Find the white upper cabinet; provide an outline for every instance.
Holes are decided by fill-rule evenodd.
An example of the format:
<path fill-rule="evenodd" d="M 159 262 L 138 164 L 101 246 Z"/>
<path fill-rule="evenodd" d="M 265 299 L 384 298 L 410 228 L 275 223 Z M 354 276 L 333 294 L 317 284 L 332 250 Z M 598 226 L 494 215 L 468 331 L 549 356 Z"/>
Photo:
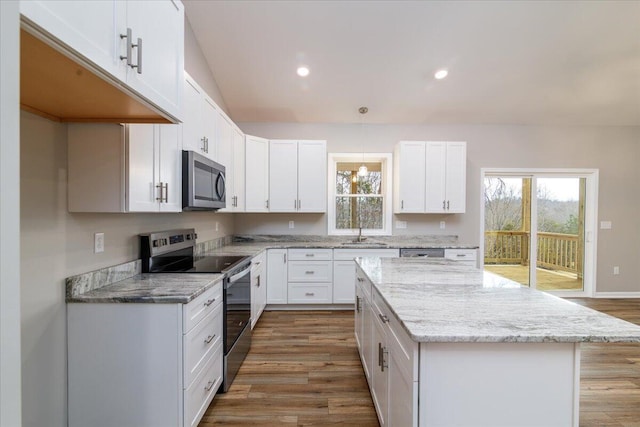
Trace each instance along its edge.
<path fill-rule="evenodd" d="M 466 185 L 466 142 L 440 142 L 402 141 L 396 146 L 395 153 L 394 213 L 465 213 Z"/>
<path fill-rule="evenodd" d="M 244 212 L 244 175 L 245 171 L 244 162 L 244 136 L 242 132 L 236 128 L 232 121 L 218 110 L 217 120 L 218 120 L 216 144 L 216 154 L 215 161 L 219 163 L 225 167 L 226 187 L 226 208 L 221 210 L 221 212 Z"/>
<path fill-rule="evenodd" d="M 68 207 L 70 212 L 181 212 L 181 154 L 180 125 L 135 125 L 97 124 L 68 124 Z"/>
<path fill-rule="evenodd" d="M 327 195 L 326 191 L 327 179 L 326 141 L 318 141 L 304 140 L 300 141 L 286 140 L 271 140 L 270 144 L 269 159 L 269 212 L 326 212 Z"/>
<path fill-rule="evenodd" d="M 127 18 L 126 25 L 119 25 L 119 34 L 128 34 L 129 29 L 133 40 L 122 39 L 125 43 L 121 48 L 124 56 L 134 56 L 123 61 L 132 62 L 131 66 L 127 66 L 127 84 L 142 95 L 145 99 L 150 99 L 164 111 L 171 112 L 178 117 L 183 117 L 181 107 L 183 85 L 184 61 L 184 5 L 179 1 L 169 0 L 151 2 L 145 1 L 126 1 Z M 135 45 L 129 55 L 126 42 Z"/>
<path fill-rule="evenodd" d="M 272 212 L 297 212 L 298 188 L 298 183 L 297 178 L 298 168 L 297 151 L 298 145 L 297 141 L 283 140 L 271 140 L 269 151 L 269 210 Z"/>
<path fill-rule="evenodd" d="M 184 109 L 183 134 L 183 149 L 193 151 L 213 160 L 216 154 L 216 137 L 217 115 L 218 117 L 217 107 L 200 86 L 185 72 L 184 89 Z"/>
<path fill-rule="evenodd" d="M 269 212 L 268 202 L 269 184 L 269 142 L 267 139 L 246 135 L 245 140 L 245 166 L 246 170 L 245 177 L 245 194 L 246 212 Z"/>
<path fill-rule="evenodd" d="M 396 179 L 394 180 L 395 210 L 396 213 L 423 213 L 425 208 L 425 143 L 418 141 L 402 141 L 396 147 L 394 158 L 395 163 Z"/>
<path fill-rule="evenodd" d="M 175 121 L 183 118 L 182 101 L 184 58 L 184 7 L 180 1 L 168 0 L 150 2 L 136 1 L 38 1 L 20 1 L 20 10 L 30 31 L 43 33 L 70 54 L 95 67 L 100 72 L 122 83 L 127 88 L 165 113 Z"/>

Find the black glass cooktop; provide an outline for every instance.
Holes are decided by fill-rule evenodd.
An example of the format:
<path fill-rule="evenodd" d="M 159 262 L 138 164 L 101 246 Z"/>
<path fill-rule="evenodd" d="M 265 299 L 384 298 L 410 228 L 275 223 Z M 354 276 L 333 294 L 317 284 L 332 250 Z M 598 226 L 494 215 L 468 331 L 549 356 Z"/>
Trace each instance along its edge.
<path fill-rule="evenodd" d="M 204 257 L 196 258 L 193 263 L 193 267 L 185 272 L 200 273 L 222 273 L 234 268 L 248 258 L 247 256 L 206 256 Z"/>

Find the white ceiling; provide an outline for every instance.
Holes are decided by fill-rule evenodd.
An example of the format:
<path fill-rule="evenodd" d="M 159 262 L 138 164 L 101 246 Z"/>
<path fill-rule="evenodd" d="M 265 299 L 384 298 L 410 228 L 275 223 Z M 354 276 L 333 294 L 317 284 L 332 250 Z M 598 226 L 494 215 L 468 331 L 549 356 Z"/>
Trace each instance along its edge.
<path fill-rule="evenodd" d="M 640 1 L 271 1 L 208 1 L 184 0 L 186 13 L 233 119 L 238 122 L 299 122 L 356 123 L 362 121 L 357 107 L 369 106 L 364 123 L 608 125 L 640 125 Z M 448 68 L 450 77 L 437 82 L 432 75 L 438 68 Z M 308 65 L 312 73 L 304 79 L 295 75 L 298 64 Z"/>

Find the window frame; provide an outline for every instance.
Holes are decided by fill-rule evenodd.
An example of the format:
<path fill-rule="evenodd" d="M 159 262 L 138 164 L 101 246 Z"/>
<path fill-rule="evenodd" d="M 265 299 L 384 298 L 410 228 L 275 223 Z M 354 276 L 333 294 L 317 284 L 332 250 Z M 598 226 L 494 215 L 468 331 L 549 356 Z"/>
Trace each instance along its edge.
<path fill-rule="evenodd" d="M 328 198 L 327 221 L 327 235 L 352 236 L 357 236 L 359 233 L 359 229 L 336 229 L 336 218 L 336 187 L 337 162 L 380 162 L 382 174 L 381 193 L 383 200 L 383 227 L 377 230 L 369 229 L 363 229 L 362 234 L 368 236 L 392 236 L 393 203 L 392 184 L 392 172 L 393 158 L 392 153 L 328 153 Z"/>

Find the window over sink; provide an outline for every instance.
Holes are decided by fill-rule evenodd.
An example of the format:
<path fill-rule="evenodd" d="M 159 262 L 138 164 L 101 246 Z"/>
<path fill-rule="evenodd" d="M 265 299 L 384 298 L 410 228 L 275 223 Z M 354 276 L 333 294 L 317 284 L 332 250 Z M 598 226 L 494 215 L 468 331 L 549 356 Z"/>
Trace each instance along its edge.
<path fill-rule="evenodd" d="M 357 235 L 362 228 L 362 235 L 391 235 L 392 210 L 391 205 L 391 153 L 329 153 L 329 170 L 328 235 Z"/>

